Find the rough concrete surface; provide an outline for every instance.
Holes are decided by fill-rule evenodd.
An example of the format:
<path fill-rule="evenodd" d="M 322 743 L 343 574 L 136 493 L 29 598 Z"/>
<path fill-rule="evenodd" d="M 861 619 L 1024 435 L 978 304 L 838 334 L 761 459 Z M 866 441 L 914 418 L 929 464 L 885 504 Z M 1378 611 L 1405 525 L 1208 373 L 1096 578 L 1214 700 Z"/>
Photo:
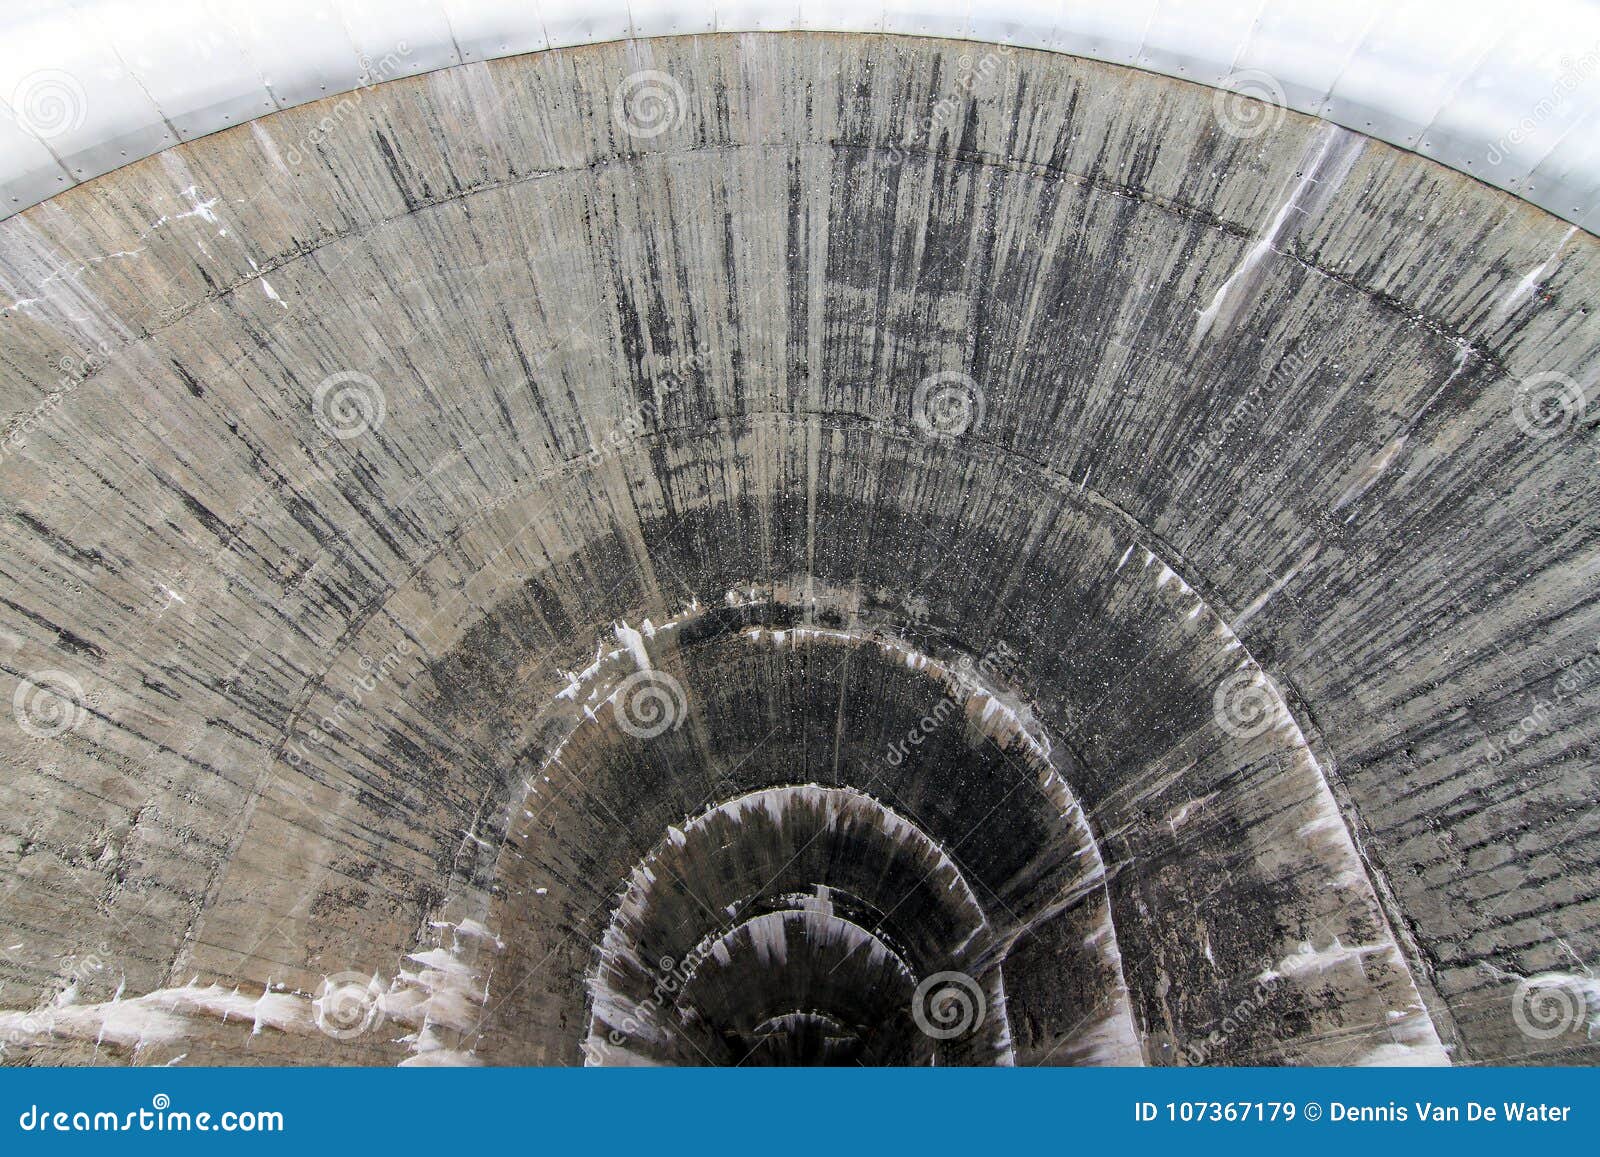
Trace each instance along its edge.
<path fill-rule="evenodd" d="M 775 34 L 618 43 L 452 68 L 264 118 L 133 164 L 1 223 L 0 689 L 9 699 L 0 812 L 0 1041 L 20 1063 L 913 1063 L 968 1064 L 1585 1063 L 1600 1060 L 1597 563 L 1595 238 L 1428 160 L 1294 114 L 1249 135 L 1222 119 L 1209 89 L 1069 57 L 910 38 Z"/>

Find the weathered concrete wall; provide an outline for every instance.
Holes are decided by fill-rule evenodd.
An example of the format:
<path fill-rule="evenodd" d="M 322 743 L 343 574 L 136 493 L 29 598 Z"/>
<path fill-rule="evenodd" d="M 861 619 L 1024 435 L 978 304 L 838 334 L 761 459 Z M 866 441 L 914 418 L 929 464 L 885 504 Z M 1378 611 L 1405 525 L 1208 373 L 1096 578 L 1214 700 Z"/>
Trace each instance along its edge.
<path fill-rule="evenodd" d="M 635 656 L 613 627 L 719 604 L 745 627 L 811 624 L 890 637 L 948 663 L 1005 652 L 992 688 L 1023 723 L 987 733 L 962 717 L 893 803 L 963 864 L 991 920 L 1007 877 L 1071 835 L 1007 795 L 1035 734 L 1092 836 L 1104 883 L 1012 946 L 1005 995 L 1019 1059 L 1041 1059 L 1123 999 L 1148 1063 L 1436 1059 L 1591 1060 L 1586 1008 L 1560 1033 L 1526 1032 L 1524 977 L 1558 973 L 1582 999 L 1596 948 L 1594 434 L 1579 391 L 1597 377 L 1594 239 L 1429 162 L 1295 116 L 1248 140 L 1222 131 L 1207 90 L 1065 58 L 903 39 L 781 35 L 618 44 L 450 70 L 259 121 L 136 164 L 0 225 L 0 375 L 6 412 L 0 664 L 18 695 L 1 791 L 0 1006 L 29 1011 L 75 980 L 80 1003 L 210 982 L 313 993 L 328 973 L 380 974 L 389 1022 L 350 1036 L 317 1033 L 297 1003 L 255 1035 L 206 1012 L 129 1050 L 19 1032 L 37 1059 L 392 1062 L 413 1054 L 575 1062 L 588 1028 L 584 982 L 627 875 L 675 823 L 736 792 L 780 784 L 858 785 L 942 692 L 898 663 L 819 661 L 827 644 L 765 651 L 723 623 L 642 645 L 683 690 L 677 728 L 645 740 L 579 719 L 595 679 L 623 678 Z M 665 73 L 662 131 L 642 136 L 620 86 L 641 69 Z M 558 751 L 581 789 L 540 809 L 519 807 Z M 1049 911 L 1074 882 L 1040 868 L 1007 897 Z M 1127 1059 L 1112 1032 L 1050 1059 Z M 1077 922 L 1105 917 L 1114 952 L 1083 951 Z"/>

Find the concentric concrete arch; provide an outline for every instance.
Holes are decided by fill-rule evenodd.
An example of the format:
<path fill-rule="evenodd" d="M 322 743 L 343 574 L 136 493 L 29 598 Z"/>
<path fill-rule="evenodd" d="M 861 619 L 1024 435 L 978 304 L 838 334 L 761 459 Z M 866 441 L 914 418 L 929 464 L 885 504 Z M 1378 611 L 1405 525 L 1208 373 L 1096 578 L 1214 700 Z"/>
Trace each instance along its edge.
<path fill-rule="evenodd" d="M 1568 220 L 1429 158 L 1399 131 L 1218 100 L 1215 89 L 1079 53 L 947 38 L 806 31 L 643 38 L 635 21 L 577 48 L 524 45 L 436 62 L 223 128 L 162 113 L 184 142 L 104 167 L 0 225 L 5 545 L 0 664 L 11 684 L 0 1029 L 27 1060 L 153 1063 L 774 1063 L 836 1059 L 1036 1064 L 1516 1062 L 1589 1059 L 1597 836 L 1593 806 L 1595 241 Z M 951 1042 L 927 1031 L 905 996 L 952 974 L 937 1010 L 983 1009 Z M 1564 1032 L 1528 1031 L 1527 995 L 1556 986 L 1579 1002 Z M 1138 51 L 1163 40 L 1157 5 Z"/>
<path fill-rule="evenodd" d="M 548 49 L 663 36 L 794 31 L 932 36 L 995 46 L 1049 50 L 1215 86 L 1218 111 L 1253 136 L 1277 117 L 1257 101 L 1315 116 L 1419 153 L 1524 198 L 1592 231 L 1600 209 L 1600 158 L 1590 143 L 1600 119 L 1600 101 L 1586 81 L 1600 69 L 1600 14 L 1582 0 L 1555 0 L 1518 9 L 1488 0 L 1364 0 L 1328 9 L 1287 0 L 1241 5 L 1219 0 L 1140 0 L 1134 3 L 1028 0 L 978 5 L 941 0 L 863 6 L 808 0 L 689 4 L 671 0 L 526 0 L 416 0 L 403 4 L 309 0 L 259 6 L 248 0 L 183 0 L 153 8 L 133 0 L 78 0 L 61 6 L 16 11 L 0 59 L 0 96 L 10 120 L 0 122 L 0 205 L 10 213 L 141 157 L 281 110 L 426 72 Z"/>

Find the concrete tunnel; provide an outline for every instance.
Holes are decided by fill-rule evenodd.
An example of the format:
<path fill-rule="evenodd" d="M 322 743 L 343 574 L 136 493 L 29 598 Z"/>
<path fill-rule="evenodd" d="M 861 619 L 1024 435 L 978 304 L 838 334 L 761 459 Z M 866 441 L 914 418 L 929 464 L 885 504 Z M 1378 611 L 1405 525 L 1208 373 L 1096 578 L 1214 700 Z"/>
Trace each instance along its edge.
<path fill-rule="evenodd" d="M 13 93 L 0 162 L 8 218 L 0 222 L 0 691 L 9 704 L 0 788 L 0 1035 L 6 1064 L 845 1064 L 1040 1065 L 1590 1063 L 1600 1060 L 1597 539 L 1597 349 L 1596 169 L 1492 169 L 1488 129 L 1410 127 L 1396 109 L 1300 83 L 1292 61 L 1201 45 L 1210 10 L 1127 44 L 1067 17 L 818 23 L 610 23 L 613 6 L 561 37 L 549 1 L 537 34 L 482 18 L 446 33 L 304 18 L 279 34 L 205 28 L 234 55 L 194 52 L 177 28 L 95 24 L 123 72 L 63 64 L 42 114 Z M 1503 36 L 1505 17 L 1467 5 L 1458 39 Z M 65 41 L 56 16 L 28 14 L 32 48 Z M 1249 60 L 1274 84 L 1243 92 L 1220 75 Z M 1257 45 L 1287 4 L 1270 3 L 1240 35 Z M 1550 29 L 1581 53 L 1597 20 Z"/>

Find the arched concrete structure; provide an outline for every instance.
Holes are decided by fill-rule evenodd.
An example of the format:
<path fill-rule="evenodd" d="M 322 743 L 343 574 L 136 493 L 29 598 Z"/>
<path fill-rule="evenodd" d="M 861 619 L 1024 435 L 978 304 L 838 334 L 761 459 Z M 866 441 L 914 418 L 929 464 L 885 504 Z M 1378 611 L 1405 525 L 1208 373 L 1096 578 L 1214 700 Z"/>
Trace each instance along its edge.
<path fill-rule="evenodd" d="M 326 108 L 337 121 L 368 89 L 386 81 L 553 48 L 690 34 L 798 31 L 914 35 L 1057 52 L 1213 86 L 1216 112 L 1244 136 L 1269 131 L 1286 107 L 1438 160 L 1592 230 L 1600 217 L 1600 154 L 1592 143 L 1600 118 L 1600 96 L 1587 81 L 1600 69 L 1600 15 L 1587 0 L 1546 0 L 1534 7 L 1511 7 L 1494 0 L 1348 0 L 1335 8 L 1288 0 L 998 0 L 980 5 L 951 0 L 888 0 L 880 5 L 839 4 L 832 0 L 516 0 L 409 0 L 398 4 L 361 0 L 171 0 L 155 8 L 138 0 L 72 0 L 66 5 L 18 9 L 0 21 L 0 217 L 163 149 L 281 110 L 346 94 Z"/>
<path fill-rule="evenodd" d="M 1556 1033 L 1528 1032 L 1528 995 L 1588 1000 L 1595 947 L 1594 676 L 1594 239 L 1550 214 L 1416 154 L 1292 113 L 1258 136 L 1230 131 L 1211 89 L 1104 62 L 910 37 L 786 34 L 627 41 L 450 67 L 282 112 L 157 153 L 0 223 L 0 351 L 7 401 L 1 661 L 14 705 L 3 787 L 5 1041 L 33 1061 L 413 1063 L 728 1059 L 951 1058 L 973 1063 L 1365 1063 L 1592 1059 L 1587 1003 Z M 861 998 L 949 972 L 984 1011 L 952 1044 Z M 900 866 L 921 856 L 953 875 L 938 895 Z M 629 1037 L 608 1057 L 595 1019 Z"/>

